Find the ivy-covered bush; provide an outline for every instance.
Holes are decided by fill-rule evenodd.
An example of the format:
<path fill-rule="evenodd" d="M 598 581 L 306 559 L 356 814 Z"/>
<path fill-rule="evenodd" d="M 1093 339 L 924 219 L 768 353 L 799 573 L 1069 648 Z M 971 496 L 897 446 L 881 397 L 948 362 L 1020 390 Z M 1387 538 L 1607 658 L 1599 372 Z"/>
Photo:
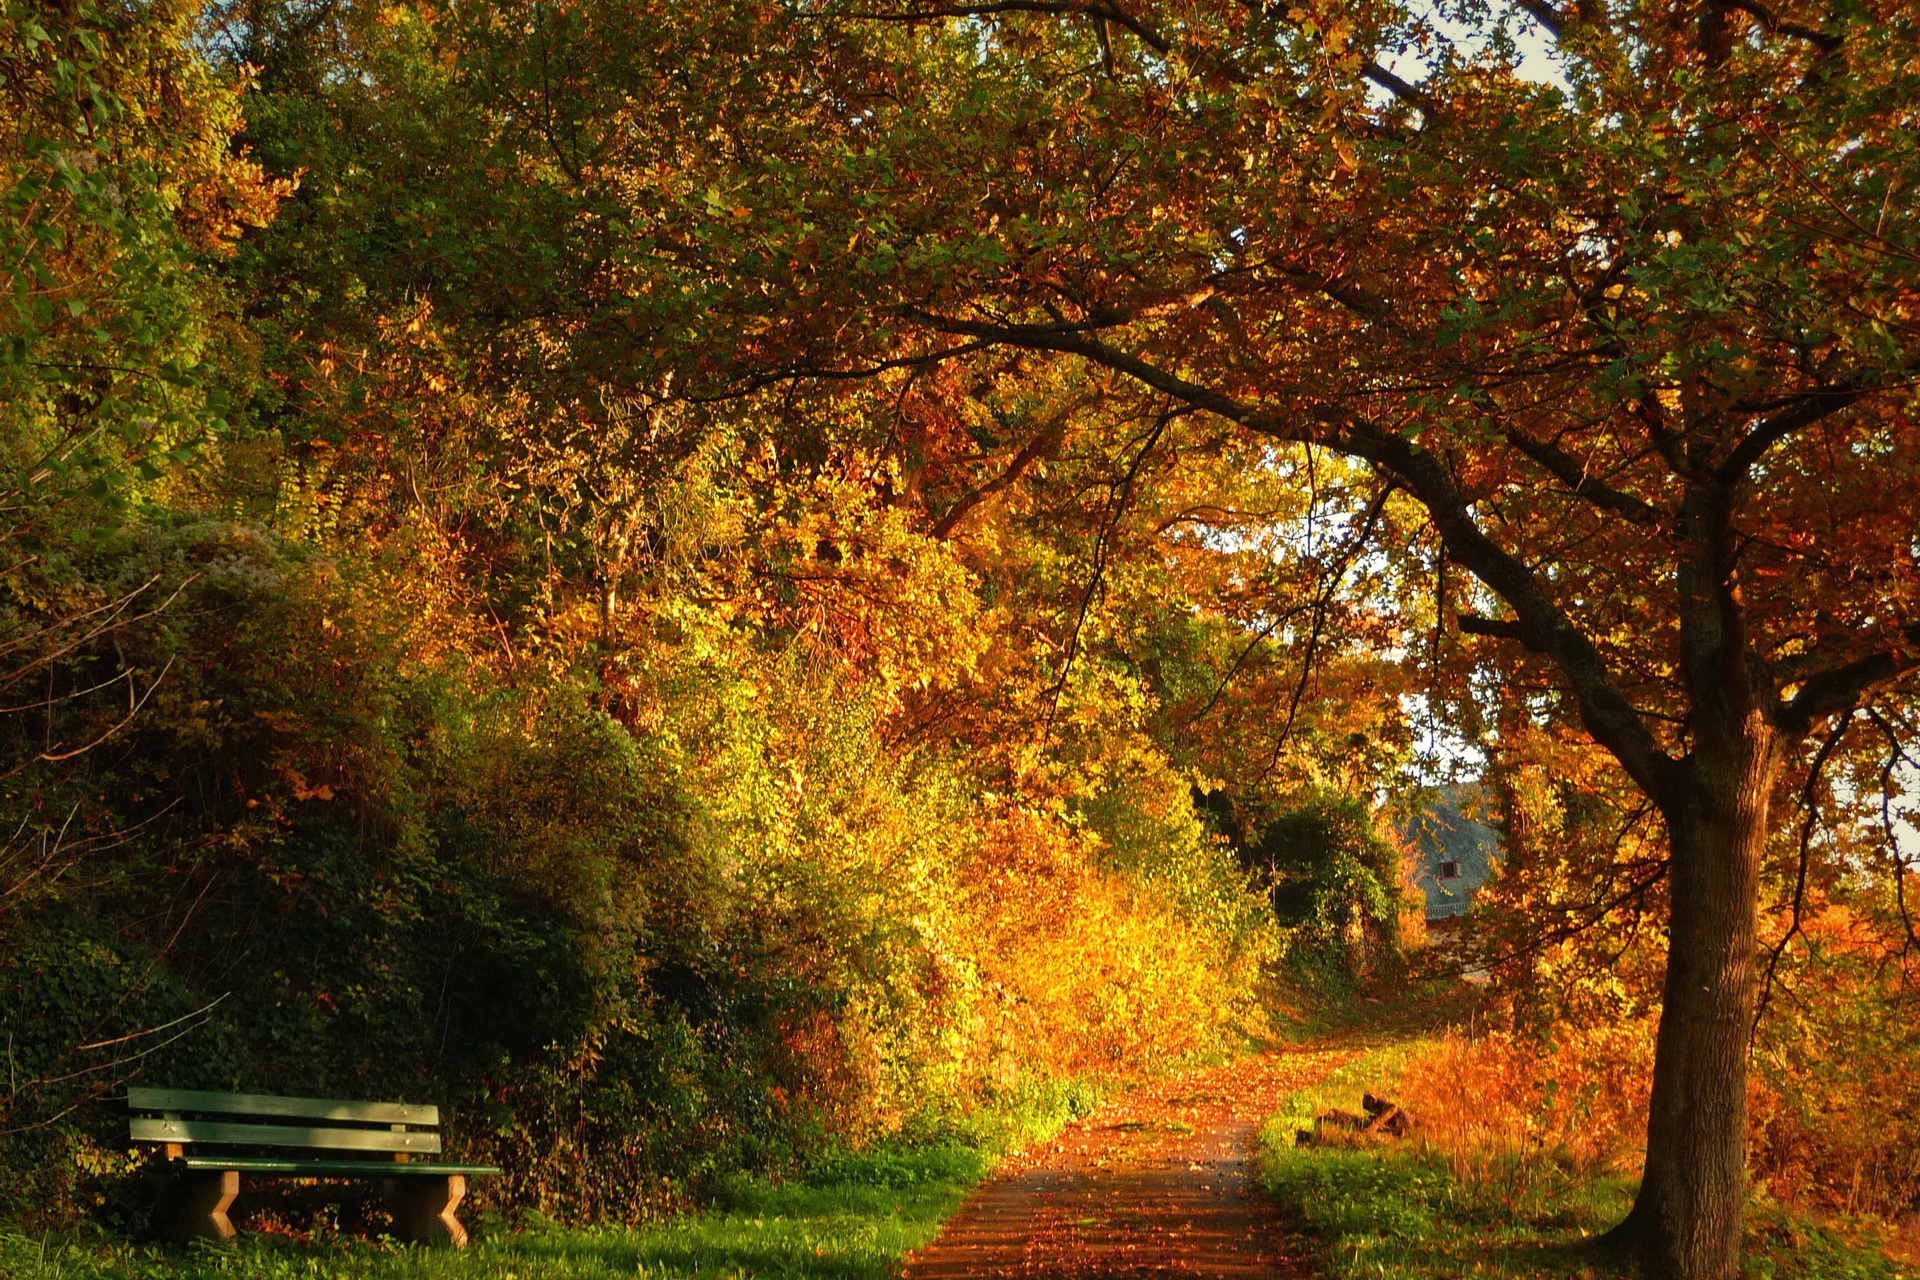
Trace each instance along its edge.
<path fill-rule="evenodd" d="M 1400 955 L 1402 922 L 1407 910 L 1400 851 L 1382 836 L 1364 800 L 1316 789 L 1268 821 L 1257 841 L 1243 851 L 1243 860 L 1265 884 L 1276 920 L 1285 931 L 1288 964 L 1316 981 L 1342 987 L 1376 974 Z"/>

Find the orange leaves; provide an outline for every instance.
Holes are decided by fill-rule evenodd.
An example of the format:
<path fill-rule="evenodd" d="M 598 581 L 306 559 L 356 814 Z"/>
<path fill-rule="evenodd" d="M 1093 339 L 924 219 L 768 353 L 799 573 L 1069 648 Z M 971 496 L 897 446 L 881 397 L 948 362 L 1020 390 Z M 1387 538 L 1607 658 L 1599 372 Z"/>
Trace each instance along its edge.
<path fill-rule="evenodd" d="M 331 785 L 323 783 L 311 784 L 296 770 L 284 767 L 280 772 L 281 779 L 286 782 L 294 799 L 300 801 L 316 800 L 327 801 L 334 798 L 334 790 Z"/>
<path fill-rule="evenodd" d="M 1396 1098 L 1419 1118 L 1422 1137 L 1442 1152 L 1465 1182 L 1501 1177 L 1509 1160 L 1559 1162 L 1581 1176 L 1636 1174 L 1640 1160 L 1653 1056 L 1653 1026 L 1645 1019 L 1589 1030 L 1561 1029 L 1545 1044 L 1497 1030 L 1471 1038 L 1455 1030 L 1416 1050 L 1403 1069 Z"/>
<path fill-rule="evenodd" d="M 1920 1029 L 1912 1018 L 1914 959 L 1902 949 L 1900 922 L 1892 916 L 1890 886 L 1876 891 L 1853 891 L 1845 902 L 1816 889 L 1799 915 L 1800 937 L 1782 956 L 1768 1010 L 1754 1043 L 1755 1087 L 1751 1104 L 1754 1170 L 1778 1199 L 1828 1212 L 1882 1215 L 1896 1222 L 1920 1192 L 1920 1077 Z"/>

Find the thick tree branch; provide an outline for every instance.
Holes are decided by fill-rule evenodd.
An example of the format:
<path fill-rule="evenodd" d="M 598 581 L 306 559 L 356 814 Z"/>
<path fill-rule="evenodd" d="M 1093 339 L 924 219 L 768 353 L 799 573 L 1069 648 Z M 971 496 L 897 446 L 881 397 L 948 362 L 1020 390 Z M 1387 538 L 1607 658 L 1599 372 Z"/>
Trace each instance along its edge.
<path fill-rule="evenodd" d="M 1416 86 L 1388 70 L 1376 60 L 1370 58 L 1360 69 L 1361 76 L 1387 91 L 1404 103 L 1431 116 L 1433 105 L 1432 100 Z M 1286 25 L 1296 25 L 1296 10 L 1290 10 L 1288 5 L 1268 3 L 1264 0 L 1249 0 L 1247 8 Z"/>
<path fill-rule="evenodd" d="M 1029 13 L 1049 16 L 1078 17 L 1119 26 L 1133 34 L 1156 53 L 1164 56 L 1171 51 L 1171 43 L 1151 27 L 1111 5 L 1064 0 L 986 0 L 978 3 L 919 4 L 892 11 L 853 11 L 842 15 L 848 18 L 890 22 L 921 22 L 940 18 L 985 17 L 1013 13 Z"/>
<path fill-rule="evenodd" d="M 1792 404 L 1755 425 L 1740 441 L 1716 470 L 1715 477 L 1723 485 L 1731 486 L 1744 483 L 1752 468 L 1769 449 L 1793 433 L 1832 415 L 1883 388 L 1883 383 L 1877 379 L 1870 383 L 1855 385 L 1840 384 L 1816 389 L 1796 399 Z"/>
<path fill-rule="evenodd" d="M 1841 49 L 1843 41 L 1839 36 L 1818 30 L 1790 20 L 1784 20 L 1769 7 L 1755 0 L 1721 0 L 1725 7 L 1745 13 L 1754 18 L 1770 33 L 1785 35 L 1812 43 L 1824 54 L 1832 54 Z"/>
<path fill-rule="evenodd" d="M 977 3 L 922 4 L 889 11 L 859 10 L 843 14 L 847 18 L 891 22 L 912 22 L 955 17 L 983 17 L 1014 13 L 1087 18 L 1099 24 L 1110 23 L 1126 30 L 1163 58 L 1173 51 L 1172 41 L 1144 22 L 1110 4 L 1088 3 L 1077 0 L 983 0 Z M 1360 69 L 1360 75 L 1409 105 L 1430 112 L 1431 102 L 1417 87 L 1370 58 Z M 1215 72 L 1225 71 L 1223 67 L 1213 65 Z M 1209 64 L 1217 64 L 1218 59 L 1208 59 Z"/>
<path fill-rule="evenodd" d="M 1554 6 L 1544 0 L 1516 0 L 1517 5 L 1528 13 L 1552 36 L 1557 40 L 1562 36 L 1566 19 Z"/>
<path fill-rule="evenodd" d="M 1673 761 L 1659 746 L 1645 722 L 1618 687 L 1594 643 L 1558 607 L 1533 569 L 1495 543 L 1471 516 L 1469 499 L 1459 491 L 1440 459 L 1397 434 L 1355 422 L 1344 433 L 1346 448 L 1399 478 L 1428 511 L 1455 561 L 1468 569 L 1513 609 L 1527 643 L 1552 660 L 1576 697 L 1585 729 L 1616 758 L 1648 795 L 1660 801 L 1668 794 Z"/>
<path fill-rule="evenodd" d="M 1425 112 L 1431 113 L 1432 107 L 1431 100 L 1415 86 L 1387 69 L 1376 61 L 1370 60 L 1361 67 L 1361 74 L 1364 78 L 1385 89 L 1400 100 Z"/>
<path fill-rule="evenodd" d="M 903 307 L 898 314 L 952 335 L 1077 356 L 1127 376 L 1187 404 L 1281 441 L 1322 445 L 1367 462 L 1396 481 L 1427 510 L 1450 555 L 1511 607 L 1528 642 L 1554 662 L 1577 700 L 1584 726 L 1652 797 L 1667 796 L 1673 763 L 1616 683 L 1594 643 L 1563 613 L 1532 569 L 1492 540 L 1472 516 L 1470 499 L 1458 489 L 1442 461 L 1403 436 L 1332 410 L 1316 417 L 1275 417 L 1210 387 L 1189 380 L 1106 343 L 1084 329 L 974 321 Z"/>
<path fill-rule="evenodd" d="M 1705 712 L 1709 721 L 1723 716 L 1736 723 L 1773 698 L 1775 688 L 1751 644 L 1749 625 L 1736 572 L 1738 540 L 1733 526 L 1733 486 L 1710 482 L 1691 486 L 1679 509 L 1676 579 L 1681 667 L 1695 715 Z"/>
<path fill-rule="evenodd" d="M 1873 690 L 1920 668 L 1920 621 L 1901 628 L 1902 643 L 1809 677 L 1795 696 L 1778 713 L 1776 719 L 1784 730 L 1797 734 L 1807 733 L 1819 720 L 1856 709 Z"/>
<path fill-rule="evenodd" d="M 1470 614 L 1461 614 L 1458 618 L 1459 629 L 1464 633 L 1514 641 L 1537 653 L 1541 651 L 1529 643 L 1527 634 L 1517 621 L 1509 619 L 1492 619 Z"/>
<path fill-rule="evenodd" d="M 1509 443 L 1562 482 L 1570 492 L 1605 510 L 1610 511 L 1640 525 L 1655 525 L 1667 519 L 1667 513 L 1637 497 L 1615 488 L 1590 473 L 1580 460 L 1550 442 L 1537 439 L 1511 425 L 1505 425 L 1502 432 Z"/>

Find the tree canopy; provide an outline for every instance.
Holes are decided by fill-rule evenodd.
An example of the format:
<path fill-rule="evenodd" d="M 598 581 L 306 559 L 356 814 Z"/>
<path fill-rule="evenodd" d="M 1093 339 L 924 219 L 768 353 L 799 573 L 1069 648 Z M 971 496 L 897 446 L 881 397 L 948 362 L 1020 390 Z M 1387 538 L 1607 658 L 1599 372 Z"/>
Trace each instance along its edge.
<path fill-rule="evenodd" d="M 0 964 L 86 937 L 161 958 L 178 981 L 153 1001 L 103 979 L 92 1012 L 0 1104 L 36 1115 L 69 1104 L 73 1046 L 207 1010 L 226 962 L 186 929 L 202 907 L 139 915 L 143 894 L 225 912 L 231 937 L 262 939 L 271 911 L 303 911 L 319 948 L 343 902 L 383 922 L 355 958 L 320 976 L 286 972 L 235 998 L 464 1027 L 406 1050 L 558 1136 L 565 1097 L 594 1097 L 603 1172 L 664 1159 L 660 1131 L 751 1162 L 807 1123 L 869 1129 L 1022 1075 L 1168 1056 L 1224 1041 L 1266 961 L 1395 948 L 1393 866 L 1368 827 L 1438 771 L 1482 772 L 1508 847 L 1488 903 L 1514 937 L 1474 944 L 1524 1001 L 1559 1000 L 1555 1016 L 1659 1008 L 1645 1167 L 1639 1198 L 1615 1236 L 1657 1274 L 1719 1280 L 1737 1273 L 1748 1167 L 1749 1050 L 1823 904 L 1847 899 L 1890 957 L 1873 1000 L 1911 993 L 1912 889 L 1900 829 L 1920 689 L 1920 16 L 1892 1 L 266 3 L 6 14 L 8 584 L 13 684 L 48 686 L 10 714 L 13 811 L 42 869 L 0 885 L 0 907 L 33 924 Z M 432 995 L 431 947 L 495 951 L 527 1016 L 497 1043 L 471 1021 L 473 992 Z M 674 1061 L 728 1103 L 623 1128 L 616 1098 Z M 1549 996 L 1541 956 L 1598 943 L 1616 957 L 1616 989 Z M 1248 881 L 1262 837 L 1302 850 L 1339 828 L 1334 862 Z M 114 875 L 55 893 L 87 846 L 61 844 L 61 813 L 117 853 Z M 313 1025 L 274 1033 L 249 1052 L 297 1056 Z"/>

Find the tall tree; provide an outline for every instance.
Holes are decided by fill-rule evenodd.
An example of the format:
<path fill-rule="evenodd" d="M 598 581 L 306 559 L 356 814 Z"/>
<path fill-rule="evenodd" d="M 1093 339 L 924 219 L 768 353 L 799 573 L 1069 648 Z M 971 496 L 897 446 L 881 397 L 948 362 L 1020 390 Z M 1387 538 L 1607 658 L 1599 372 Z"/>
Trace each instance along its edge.
<path fill-rule="evenodd" d="M 1659 810 L 1667 833 L 1670 947 L 1644 1181 L 1616 1236 L 1660 1274 L 1714 1280 L 1737 1273 L 1744 1194 L 1745 1068 L 1756 989 L 1755 918 L 1760 862 L 1778 782 L 1795 757 L 1870 700 L 1911 703 L 1920 655 L 1915 546 L 1920 504 L 1912 397 L 1920 268 L 1910 191 L 1919 175 L 1920 23 L 1898 0 L 1821 9 L 1720 0 L 1524 0 L 1513 18 L 1470 0 L 1431 5 L 1221 0 L 892 0 L 657 8 L 638 1 L 613 6 L 500 5 L 457 36 L 450 74 L 477 90 L 496 183 L 455 214 L 492 228 L 495 199 L 539 211 L 537 254 L 495 235 L 470 293 L 446 301 L 519 345 L 530 373 L 564 372 L 564 397 L 659 397 L 728 395 L 788 378 L 865 376 L 1011 350 L 1072 361 L 1158 396 L 1162 412 L 1229 422 L 1249 438 L 1344 454 L 1425 513 L 1436 541 L 1439 612 L 1477 644 L 1523 646 L 1552 670 L 1559 702 Z M 1005 444 L 1011 470 L 1053 448 L 1038 424 Z"/>
<path fill-rule="evenodd" d="M 815 53 L 784 84 L 798 107 L 714 133 L 702 202 L 663 198 L 634 228 L 693 277 L 726 283 L 737 334 L 725 354 L 793 374 L 839 374 L 1012 347 L 1081 361 L 1256 435 L 1359 459 L 1424 510 L 1458 582 L 1451 617 L 1477 643 L 1524 646 L 1550 663 L 1563 704 L 1657 807 L 1668 835 L 1669 952 L 1644 1177 L 1633 1211 L 1613 1235 L 1661 1275 L 1716 1280 L 1737 1274 L 1745 1192 L 1745 1069 L 1756 987 L 1755 919 L 1761 855 L 1783 766 L 1872 699 L 1911 700 L 1920 653 L 1915 546 L 1920 490 L 1911 386 L 1919 356 L 1920 257 L 1910 193 L 1920 170 L 1911 122 L 1920 103 L 1920 31 L 1909 5 L 1873 2 L 1829 12 L 1715 1 L 1528 2 L 1511 22 L 1479 6 L 1207 4 L 911 4 L 806 7 L 781 37 Z M 1546 46 L 1524 65 L 1521 37 Z"/>

